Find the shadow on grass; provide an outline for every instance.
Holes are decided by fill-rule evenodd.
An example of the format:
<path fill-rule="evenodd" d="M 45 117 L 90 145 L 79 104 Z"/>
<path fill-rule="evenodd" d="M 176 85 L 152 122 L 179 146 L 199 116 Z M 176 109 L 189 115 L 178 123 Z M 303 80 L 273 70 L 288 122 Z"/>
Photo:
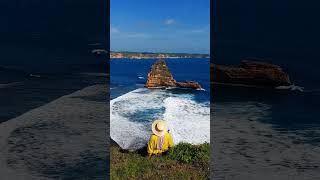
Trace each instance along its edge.
<path fill-rule="evenodd" d="M 122 153 L 135 153 L 140 155 L 144 157 L 147 157 L 148 155 L 147 149 L 147 145 L 137 150 L 133 151 L 132 151 L 125 149 L 119 148 L 119 151 Z"/>

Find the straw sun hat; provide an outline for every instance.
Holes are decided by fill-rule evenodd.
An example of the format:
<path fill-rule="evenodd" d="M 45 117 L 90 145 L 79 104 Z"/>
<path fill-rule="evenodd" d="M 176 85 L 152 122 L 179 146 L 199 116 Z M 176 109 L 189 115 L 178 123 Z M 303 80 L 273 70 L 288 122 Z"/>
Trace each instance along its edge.
<path fill-rule="evenodd" d="M 162 120 L 155 120 L 152 124 L 152 131 L 155 135 L 160 136 L 164 136 L 168 129 L 166 121 Z"/>

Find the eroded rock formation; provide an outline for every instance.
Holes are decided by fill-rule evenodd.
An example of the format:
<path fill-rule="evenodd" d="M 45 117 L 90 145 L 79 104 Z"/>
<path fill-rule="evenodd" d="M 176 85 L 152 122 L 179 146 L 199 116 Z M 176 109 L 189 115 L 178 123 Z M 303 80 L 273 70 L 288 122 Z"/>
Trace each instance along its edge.
<path fill-rule="evenodd" d="M 172 75 L 164 60 L 162 59 L 161 59 L 157 61 L 156 62 L 154 65 L 153 64 L 150 71 L 148 74 L 148 78 L 145 86 L 149 88 L 158 87 L 172 87 L 176 86 L 176 81 L 174 80 Z"/>
<path fill-rule="evenodd" d="M 150 88 L 169 87 L 191 88 L 194 89 L 201 89 L 201 87 L 199 83 L 194 81 L 176 82 L 176 81 L 173 77 L 169 69 L 164 60 L 165 59 L 159 59 L 156 63 L 152 65 L 150 72 L 148 73 L 148 77 L 145 87 Z"/>
<path fill-rule="evenodd" d="M 211 77 L 212 81 L 217 83 L 232 84 L 238 84 L 256 86 L 271 87 L 284 86 L 288 86 L 292 84 L 289 78 L 288 74 L 285 73 L 279 66 L 272 64 L 262 62 L 243 60 L 239 66 L 228 66 L 211 64 Z"/>

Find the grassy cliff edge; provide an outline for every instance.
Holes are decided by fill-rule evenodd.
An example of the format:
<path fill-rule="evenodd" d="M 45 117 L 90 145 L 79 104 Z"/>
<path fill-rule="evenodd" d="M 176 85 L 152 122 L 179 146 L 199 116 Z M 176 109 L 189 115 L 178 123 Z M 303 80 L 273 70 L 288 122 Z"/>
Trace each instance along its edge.
<path fill-rule="evenodd" d="M 118 145 L 112 145 L 110 149 L 110 178 L 113 179 L 209 179 L 209 173 L 210 147 L 209 143 L 205 143 L 200 145 L 194 145 L 187 143 L 179 143 L 169 150 L 167 154 L 160 156 L 154 156 L 149 159 L 146 155 L 145 148 L 134 152 L 130 152 L 122 150 Z"/>

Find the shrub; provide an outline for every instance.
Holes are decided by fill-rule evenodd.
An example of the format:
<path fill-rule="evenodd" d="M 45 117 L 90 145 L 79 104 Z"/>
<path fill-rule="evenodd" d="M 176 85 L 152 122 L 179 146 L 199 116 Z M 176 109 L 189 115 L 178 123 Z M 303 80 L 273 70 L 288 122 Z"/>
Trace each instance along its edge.
<path fill-rule="evenodd" d="M 208 165 L 209 164 L 210 156 L 210 147 L 209 143 L 205 143 L 200 145 L 194 145 L 187 143 L 179 143 L 169 150 L 168 155 L 169 158 L 172 159 L 185 163 L 198 164 L 204 164 Z"/>

